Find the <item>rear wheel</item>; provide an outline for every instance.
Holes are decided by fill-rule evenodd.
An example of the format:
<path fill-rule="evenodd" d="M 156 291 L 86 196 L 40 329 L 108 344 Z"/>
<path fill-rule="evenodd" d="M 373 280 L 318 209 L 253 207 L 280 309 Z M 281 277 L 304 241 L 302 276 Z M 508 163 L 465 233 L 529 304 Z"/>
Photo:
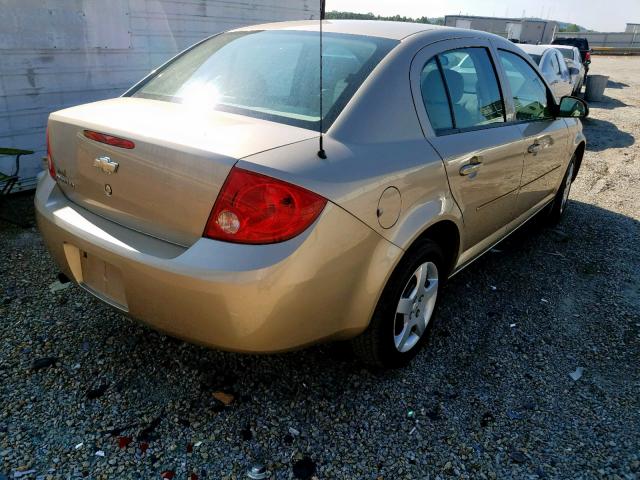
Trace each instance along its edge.
<path fill-rule="evenodd" d="M 439 246 L 430 239 L 423 239 L 407 253 L 390 278 L 377 305 L 370 324 L 366 331 L 352 341 L 353 350 L 360 360 L 369 365 L 390 368 L 404 366 L 417 354 L 419 350 L 428 340 L 441 289 L 446 278 L 444 256 Z"/>
<path fill-rule="evenodd" d="M 570 190 L 573 180 L 575 168 L 575 154 L 571 160 L 568 166 L 560 188 L 556 194 L 556 196 L 550 206 L 548 214 L 548 221 L 553 224 L 558 223 L 568 206 Z"/>

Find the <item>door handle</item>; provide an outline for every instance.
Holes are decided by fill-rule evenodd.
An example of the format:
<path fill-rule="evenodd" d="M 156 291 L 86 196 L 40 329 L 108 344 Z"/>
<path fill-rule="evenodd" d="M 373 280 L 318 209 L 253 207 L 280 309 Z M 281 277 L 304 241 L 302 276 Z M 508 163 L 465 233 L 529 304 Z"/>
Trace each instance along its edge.
<path fill-rule="evenodd" d="M 481 161 L 474 157 L 469 164 L 462 166 L 459 171 L 459 174 L 463 176 L 467 176 L 476 173 L 479 168 L 481 167 L 482 163 Z"/>

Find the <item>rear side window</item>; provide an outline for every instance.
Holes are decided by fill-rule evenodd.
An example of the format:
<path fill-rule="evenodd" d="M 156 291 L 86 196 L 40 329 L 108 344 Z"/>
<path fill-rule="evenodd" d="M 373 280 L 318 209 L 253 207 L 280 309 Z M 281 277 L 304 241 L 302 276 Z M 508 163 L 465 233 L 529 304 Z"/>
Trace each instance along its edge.
<path fill-rule="evenodd" d="M 499 57 L 507 77 L 513 97 L 515 107 L 516 119 L 520 121 L 535 120 L 551 118 L 547 89 L 537 73 L 534 70 L 524 59 L 517 55 L 508 51 L 500 50 Z"/>
<path fill-rule="evenodd" d="M 284 31 L 254 31 L 228 32 L 211 38 L 183 54 L 136 89 L 131 96 L 188 104 L 199 108 L 221 110 L 317 130 L 322 116 L 324 130 L 328 128 L 379 61 L 399 42 L 382 38 L 332 33 L 323 34 L 323 107 L 320 113 L 320 99 L 319 37 L 316 32 Z"/>
<path fill-rule="evenodd" d="M 433 127 L 436 131 L 450 129 L 468 129 L 505 121 L 504 106 L 495 70 L 487 50 L 481 47 L 451 50 L 436 56 L 425 65 L 421 77 L 421 88 L 426 110 Z"/>

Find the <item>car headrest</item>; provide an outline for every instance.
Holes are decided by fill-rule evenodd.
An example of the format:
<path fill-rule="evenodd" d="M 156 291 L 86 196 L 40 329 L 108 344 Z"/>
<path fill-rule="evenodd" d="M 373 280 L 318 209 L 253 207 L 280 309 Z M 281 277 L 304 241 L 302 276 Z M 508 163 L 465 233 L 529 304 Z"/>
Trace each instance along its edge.
<path fill-rule="evenodd" d="M 464 93 L 464 80 L 461 74 L 454 70 L 444 69 L 444 73 L 451 98 L 451 102 L 455 103 L 459 102 L 462 97 Z"/>
<path fill-rule="evenodd" d="M 423 94 L 426 94 L 426 100 L 435 103 L 434 99 L 442 99 L 443 102 L 446 97 L 446 94 L 443 89 L 441 78 L 439 71 L 433 70 L 427 74 L 423 80 L 421 85 Z M 464 80 L 461 74 L 453 70 L 443 69 L 451 97 L 451 101 L 455 103 L 459 102 L 464 93 Z"/>
<path fill-rule="evenodd" d="M 439 103 L 446 103 L 446 93 L 443 87 L 441 76 L 438 70 L 431 70 L 423 79 L 421 85 L 422 93 L 425 101 L 432 104 Z"/>

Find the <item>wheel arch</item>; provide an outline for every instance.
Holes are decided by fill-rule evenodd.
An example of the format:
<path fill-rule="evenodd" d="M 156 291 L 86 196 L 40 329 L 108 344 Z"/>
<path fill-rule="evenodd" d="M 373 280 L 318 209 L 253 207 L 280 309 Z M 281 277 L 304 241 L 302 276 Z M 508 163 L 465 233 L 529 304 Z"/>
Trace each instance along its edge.
<path fill-rule="evenodd" d="M 453 271 L 460 253 L 460 249 L 461 235 L 459 227 L 454 221 L 447 219 L 442 219 L 430 225 L 415 238 L 403 256 L 403 257 L 411 253 L 414 246 L 424 239 L 431 239 L 442 249 L 447 265 L 447 276 Z"/>

